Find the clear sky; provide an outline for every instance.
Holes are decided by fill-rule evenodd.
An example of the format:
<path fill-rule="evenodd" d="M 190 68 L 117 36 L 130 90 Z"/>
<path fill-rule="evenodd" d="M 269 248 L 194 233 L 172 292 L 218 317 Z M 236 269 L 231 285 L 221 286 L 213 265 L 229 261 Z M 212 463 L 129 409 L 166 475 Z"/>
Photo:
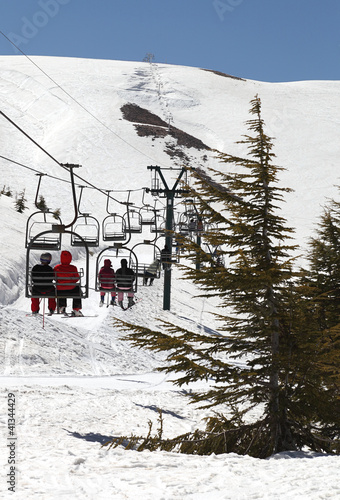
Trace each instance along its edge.
<path fill-rule="evenodd" d="M 306 80 L 340 80 L 340 0 L 0 0 L 0 30 L 28 55 L 41 55 L 136 61 L 142 61 L 147 54 L 154 54 L 154 62 L 198 67 L 215 70 L 245 78 L 270 82 Z M 13 55 L 19 53 L 4 36 L 0 34 L 0 55 Z"/>

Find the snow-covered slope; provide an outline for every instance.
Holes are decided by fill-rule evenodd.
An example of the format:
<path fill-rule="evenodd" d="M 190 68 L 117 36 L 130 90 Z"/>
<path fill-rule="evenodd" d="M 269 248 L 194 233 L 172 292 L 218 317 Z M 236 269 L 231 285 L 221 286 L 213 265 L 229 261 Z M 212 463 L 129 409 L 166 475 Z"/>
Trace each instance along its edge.
<path fill-rule="evenodd" d="M 157 407 L 163 410 L 165 435 L 169 437 L 202 426 L 206 412 L 192 407 L 182 391 L 175 387 L 169 378 L 155 370 L 165 362 L 161 356 L 133 348 L 121 340 L 121 334 L 112 326 L 114 317 L 155 327 L 161 318 L 194 330 L 214 333 L 218 326 L 210 313 L 216 310 L 217 303 L 195 297 L 197 290 L 189 283 L 181 281 L 178 269 L 173 270 L 171 311 L 162 311 L 163 277 L 151 287 L 141 287 L 137 294 L 142 300 L 126 313 L 118 308 L 98 308 L 99 297 L 93 289 L 83 305 L 84 313 L 94 317 L 75 319 L 27 317 L 31 305 L 24 296 L 25 266 L 25 228 L 28 215 L 34 211 L 33 204 L 38 180 L 35 170 L 49 175 L 42 178 L 41 192 L 50 208 L 61 208 L 63 222 L 71 222 L 73 215 L 72 198 L 65 171 L 1 115 L 0 120 L 0 182 L 18 193 L 24 190 L 28 208 L 22 215 L 15 211 L 13 198 L 0 196 L 0 324 L 2 408 L 1 422 L 3 442 L 8 438 L 7 393 L 16 394 L 17 468 L 16 487 L 19 498 L 43 500 L 58 498 L 94 499 L 175 498 L 179 496 L 194 500 L 206 499 L 297 498 L 305 499 L 340 498 L 338 479 L 339 458 L 302 454 L 285 454 L 263 461 L 232 455 L 212 457 L 187 457 L 170 454 L 101 449 L 100 445 L 112 435 L 147 433 L 149 418 L 157 428 Z M 137 135 L 136 122 L 126 120 L 121 108 L 129 103 L 148 111 L 193 140 L 224 152 L 246 154 L 241 145 L 235 144 L 247 130 L 244 122 L 249 119 L 249 102 L 257 93 L 260 97 L 268 134 L 274 136 L 277 163 L 288 169 L 281 175 L 281 184 L 295 189 L 282 208 L 290 226 L 297 227 L 296 238 L 303 249 L 326 197 L 336 197 L 338 180 L 340 82 L 298 82 L 274 84 L 236 79 L 200 69 L 159 64 L 38 57 L 32 58 L 39 68 L 25 57 L 0 57 L 0 94 L 1 110 L 59 162 L 82 164 L 76 173 L 102 190 L 117 190 L 113 195 L 120 203 L 129 199 L 139 206 L 145 201 L 142 188 L 150 187 L 149 164 L 166 168 L 180 166 L 179 150 L 191 160 L 193 166 L 219 166 L 210 150 L 181 146 L 171 133 L 152 135 Z M 106 197 L 91 188 L 84 190 L 81 209 L 103 219 L 106 209 Z M 0 481 L 1 496 L 7 499 L 8 448 L 2 443 L 0 453 L 4 472 Z M 94 282 L 96 256 L 95 252 L 90 259 L 91 288 Z M 73 250 L 75 264 L 82 266 L 84 255 Z M 57 264 L 58 252 L 53 252 L 53 263 Z M 9 162 L 5 158 L 21 163 L 25 167 Z"/>
<path fill-rule="evenodd" d="M 296 191 L 288 196 L 284 212 L 291 226 L 296 227 L 298 242 L 308 237 L 325 198 L 336 194 L 335 186 L 338 182 L 340 82 L 318 82 L 266 83 L 236 79 L 200 69 L 159 64 L 113 61 L 39 57 L 32 58 L 36 66 L 22 56 L 0 57 L 1 70 L 0 87 L 1 109 L 59 162 L 82 164 L 78 174 L 103 189 L 132 190 L 151 185 L 147 165 L 174 166 L 175 162 L 165 151 L 165 143 L 172 142 L 169 137 L 164 140 L 138 136 L 133 123 L 123 119 L 121 107 L 127 103 L 132 103 L 155 114 L 164 121 L 199 139 L 208 146 L 228 153 L 239 152 L 245 155 L 244 147 L 236 144 L 248 130 L 245 123 L 249 118 L 249 102 L 257 93 L 262 101 L 262 110 L 268 134 L 276 138 L 274 144 L 277 163 L 287 169 L 282 175 L 282 185 L 292 188 Z M 1 154 L 10 158 L 57 177 L 66 177 L 64 171 L 1 116 L 0 127 L 2 141 Z M 26 187 L 29 200 L 35 195 L 31 171 L 0 161 L 1 177 L 6 175 L 14 190 Z M 54 180 L 44 179 L 42 189 L 50 206 L 62 206 L 64 213 L 70 203 L 70 196 L 64 185 Z M 207 154 L 209 161 L 203 164 L 216 165 L 211 153 L 190 148 L 185 151 L 195 165 L 202 164 L 202 156 Z M 91 194 L 91 200 L 84 200 L 84 209 L 94 209 L 94 200 L 98 202 L 94 212 L 105 210 L 105 199 Z"/>

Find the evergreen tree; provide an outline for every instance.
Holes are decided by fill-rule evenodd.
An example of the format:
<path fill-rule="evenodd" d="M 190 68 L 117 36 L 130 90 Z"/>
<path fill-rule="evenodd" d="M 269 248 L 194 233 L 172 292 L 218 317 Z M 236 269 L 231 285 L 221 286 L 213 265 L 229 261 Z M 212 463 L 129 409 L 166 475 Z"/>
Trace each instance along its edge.
<path fill-rule="evenodd" d="M 45 198 L 41 195 L 39 196 L 39 200 L 36 205 L 39 210 L 44 212 L 48 211 L 48 208 L 46 204 Z"/>
<path fill-rule="evenodd" d="M 12 197 L 13 195 L 11 190 L 10 187 L 7 187 L 4 185 L 1 191 L 1 194 L 4 194 L 5 196 Z"/>
<path fill-rule="evenodd" d="M 340 303 L 340 203 L 332 200 L 324 210 L 317 228 L 316 236 L 310 240 L 310 251 L 308 256 L 310 270 L 307 274 L 307 280 L 309 285 L 312 289 L 313 295 L 318 304 L 318 316 L 321 329 L 326 329 L 339 324 Z"/>
<path fill-rule="evenodd" d="M 26 208 L 27 208 L 25 204 L 27 200 L 26 201 L 25 194 L 25 190 L 23 190 L 17 197 L 15 203 L 16 212 L 23 213 Z"/>
<path fill-rule="evenodd" d="M 242 143 L 248 147 L 248 158 L 243 158 L 225 154 L 218 155 L 228 169 L 225 173 L 210 169 L 209 173 L 198 170 L 192 172 L 195 182 L 192 192 L 206 223 L 211 229 L 204 236 L 210 247 L 219 247 L 222 251 L 227 266 L 220 266 L 211 255 L 194 242 L 181 238 L 194 263 L 198 258 L 200 266 L 182 266 L 185 276 L 193 280 L 205 296 L 219 296 L 223 312 L 219 316 L 223 333 L 219 336 L 210 336 L 191 332 L 165 322 L 161 332 L 125 323 L 124 327 L 132 330 L 126 338 L 135 344 L 153 350 L 168 352 L 168 366 L 159 369 L 180 374 L 176 382 L 180 385 L 204 379 L 215 382 L 208 390 L 191 394 L 192 401 L 200 403 L 203 407 L 223 408 L 224 413 L 208 419 L 207 430 L 165 441 L 159 439 L 159 447 L 163 449 L 178 449 L 183 452 L 200 454 L 207 453 L 235 452 L 263 458 L 283 450 L 296 450 L 308 445 L 313 450 L 339 451 L 339 393 L 336 389 L 336 379 L 332 380 L 323 363 L 316 362 L 317 355 L 324 359 L 329 345 L 322 340 L 322 333 L 313 319 L 312 308 L 305 286 L 296 286 L 297 277 L 292 268 L 294 245 L 289 241 L 293 232 L 284 219 L 277 214 L 278 204 L 289 189 L 277 187 L 277 176 L 281 168 L 273 164 L 272 141 L 264 132 L 260 99 L 256 96 L 251 102 L 252 119 L 247 122 L 251 135 L 246 135 Z M 238 170 L 234 174 L 228 170 L 231 164 Z M 255 409 L 258 419 L 251 418 Z"/>
<path fill-rule="evenodd" d="M 53 211 L 53 215 L 54 219 L 58 220 L 60 218 L 61 212 L 60 208 L 58 208 Z"/>
<path fill-rule="evenodd" d="M 154 61 L 155 59 L 155 55 L 152 53 L 148 53 L 144 56 L 143 61 L 144 62 L 148 62 L 150 63 Z"/>
<path fill-rule="evenodd" d="M 324 383 L 330 393 L 339 399 L 340 377 L 340 252 L 340 203 L 332 200 L 324 210 L 317 228 L 316 236 L 310 239 L 310 251 L 308 257 L 309 269 L 304 271 L 304 277 L 302 281 L 302 286 L 308 298 L 309 316 L 309 325 L 314 325 L 314 330 L 318 332 L 318 354 L 317 363 L 323 375 Z M 332 410 L 340 422 L 339 405 L 335 405 Z"/>

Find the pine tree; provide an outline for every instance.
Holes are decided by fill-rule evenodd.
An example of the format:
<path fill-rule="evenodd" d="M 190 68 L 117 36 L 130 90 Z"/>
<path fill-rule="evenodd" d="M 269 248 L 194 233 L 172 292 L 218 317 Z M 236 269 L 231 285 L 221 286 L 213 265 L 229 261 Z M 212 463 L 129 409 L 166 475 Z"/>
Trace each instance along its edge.
<path fill-rule="evenodd" d="M 46 204 L 45 198 L 41 195 L 39 196 L 39 200 L 36 205 L 39 210 L 44 212 L 48 211 L 48 208 Z"/>
<path fill-rule="evenodd" d="M 25 194 L 25 190 L 23 190 L 17 197 L 15 203 L 16 212 L 23 213 L 26 208 L 27 208 L 25 204 L 27 200 L 26 201 Z"/>
<path fill-rule="evenodd" d="M 144 56 L 143 61 L 143 62 L 147 62 L 152 63 L 155 59 L 155 55 L 152 53 L 148 53 Z"/>
<path fill-rule="evenodd" d="M 314 297 L 317 298 L 320 327 L 324 329 L 337 325 L 339 321 L 340 301 L 340 203 L 332 199 L 326 208 L 325 207 L 317 228 L 316 236 L 310 239 L 310 251 L 308 257 L 310 265 L 310 270 L 307 274 L 309 284 L 312 288 Z"/>
<path fill-rule="evenodd" d="M 291 255 L 296 247 L 290 243 L 293 231 L 277 213 L 278 207 L 288 189 L 277 187 L 279 171 L 283 169 L 273 164 L 272 141 L 264 132 L 260 99 L 256 96 L 251 102 L 250 113 L 255 117 L 247 122 L 250 133 L 240 142 L 248 147 L 248 157 L 244 158 L 226 154 L 218 154 L 226 172 L 209 169 L 209 173 L 198 170 L 192 171 L 195 181 L 192 192 L 206 225 L 211 228 L 203 235 L 209 247 L 221 248 L 226 265 L 222 266 L 215 261 L 214 256 L 195 243 L 181 238 L 193 262 L 199 261 L 201 266 L 182 266 L 185 276 L 195 282 L 204 296 L 219 296 L 223 312 L 219 316 L 222 326 L 220 336 L 200 335 L 163 321 L 163 330 L 156 332 L 146 328 L 124 323 L 124 327 L 131 331 L 126 337 L 137 346 L 168 353 L 168 365 L 159 370 L 180 374 L 176 381 L 180 385 L 204 379 L 215 382 L 207 391 L 191 394 L 191 400 L 202 405 L 224 411 L 208 420 L 206 430 L 179 437 L 171 441 L 158 441 L 161 449 L 176 449 L 189 453 L 211 453 L 234 452 L 263 458 L 280 451 L 301 449 L 304 445 L 316 450 L 339 451 L 339 393 L 335 389 L 336 381 L 331 379 L 323 363 L 316 362 L 316 355 L 324 360 L 329 344 L 325 343 L 312 314 L 313 305 L 304 286 L 298 285 Z M 229 171 L 230 165 L 238 170 L 233 173 Z M 257 419 L 250 418 L 256 409 Z"/>
<path fill-rule="evenodd" d="M 10 187 L 7 187 L 4 185 L 1 191 L 1 194 L 3 194 L 8 197 L 12 197 L 13 195 L 12 191 Z"/>
<path fill-rule="evenodd" d="M 309 299 L 309 325 L 314 325 L 314 330 L 318 332 L 318 351 L 317 364 L 321 371 L 324 378 L 324 384 L 328 389 L 330 396 L 339 400 L 340 376 L 340 252 L 340 203 L 332 199 L 329 204 L 325 207 L 316 231 L 316 236 L 310 239 L 310 251 L 308 256 L 309 266 L 308 271 L 304 270 L 304 277 L 302 281 L 302 286 Z M 332 410 L 340 422 L 339 405 L 335 405 Z"/>
<path fill-rule="evenodd" d="M 53 217 L 54 219 L 59 220 L 61 214 L 61 210 L 62 209 L 58 208 L 54 210 L 53 213 Z"/>

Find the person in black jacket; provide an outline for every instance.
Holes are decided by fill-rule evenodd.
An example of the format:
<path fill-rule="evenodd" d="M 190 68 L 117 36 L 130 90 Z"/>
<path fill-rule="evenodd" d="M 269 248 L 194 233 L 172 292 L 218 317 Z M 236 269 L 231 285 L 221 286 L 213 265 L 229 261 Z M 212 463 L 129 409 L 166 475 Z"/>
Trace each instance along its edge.
<path fill-rule="evenodd" d="M 122 258 L 121 263 L 121 267 L 116 272 L 116 286 L 118 293 L 118 304 L 123 308 L 123 302 L 124 292 L 127 292 L 128 300 L 128 308 L 135 304 L 134 299 L 134 293 L 132 289 L 133 283 L 135 279 L 135 274 L 133 270 L 127 266 L 127 260 Z"/>
<path fill-rule="evenodd" d="M 42 297 L 48 296 L 48 306 L 50 314 L 53 314 L 56 308 L 56 301 L 53 297 L 55 294 L 55 273 L 50 264 L 52 257 L 50 253 L 43 253 L 40 257 L 40 264 L 36 264 L 32 269 L 31 273 L 32 281 L 32 295 L 38 295 Z M 31 308 L 32 314 L 38 314 L 40 299 L 39 297 L 31 297 Z"/>

